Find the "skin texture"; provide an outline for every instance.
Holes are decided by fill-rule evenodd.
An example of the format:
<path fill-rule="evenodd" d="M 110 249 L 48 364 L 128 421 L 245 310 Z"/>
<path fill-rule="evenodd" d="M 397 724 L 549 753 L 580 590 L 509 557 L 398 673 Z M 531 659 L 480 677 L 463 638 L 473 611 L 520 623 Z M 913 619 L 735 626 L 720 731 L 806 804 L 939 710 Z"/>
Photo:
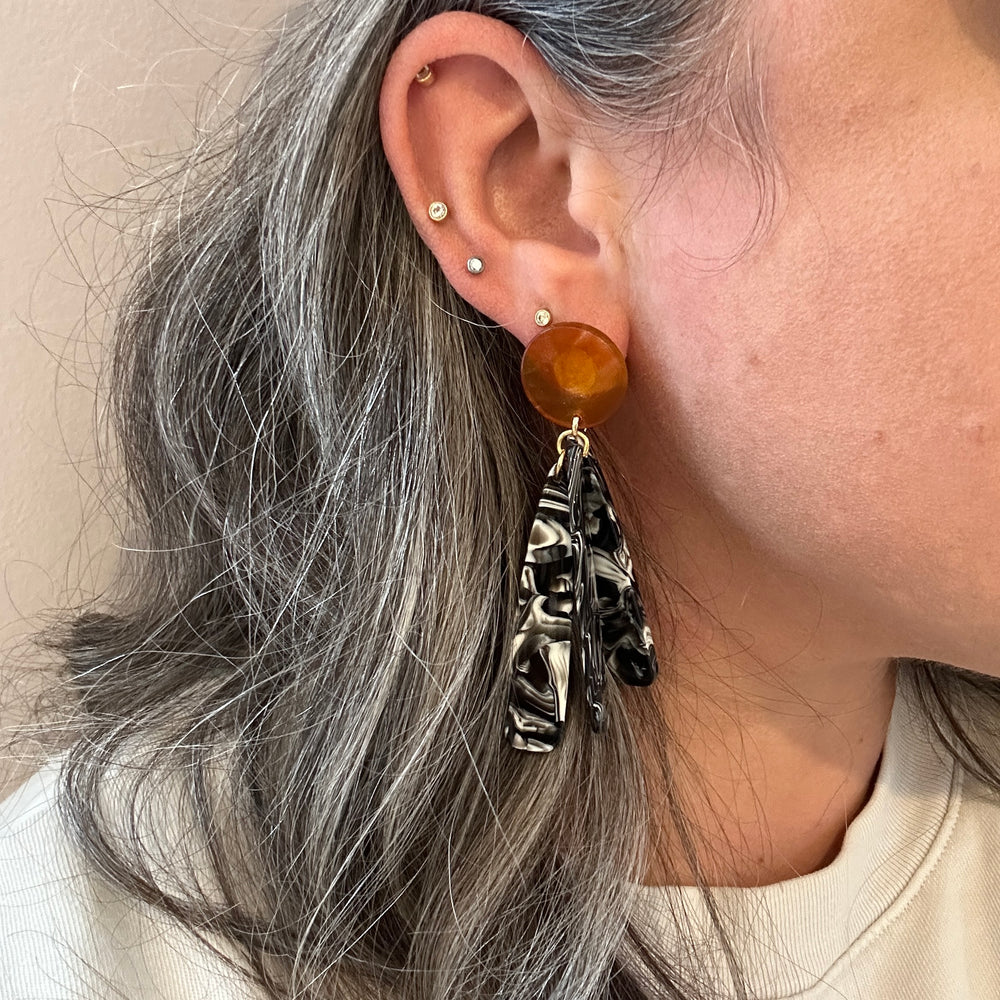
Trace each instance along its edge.
<path fill-rule="evenodd" d="M 660 565 L 675 583 L 645 588 L 654 636 L 676 633 L 671 682 L 649 688 L 685 750 L 678 785 L 706 846 L 720 858 L 711 879 L 721 884 L 766 884 L 817 870 L 837 856 L 845 829 L 868 798 L 888 724 L 894 689 L 893 656 L 925 657 L 998 676 L 1000 635 L 1000 359 L 996 296 L 1000 266 L 1000 26 L 991 4 L 966 0 L 820 0 L 807 4 L 758 0 L 748 28 L 761 70 L 761 96 L 780 173 L 772 226 L 746 248 L 761 201 L 744 155 L 720 122 L 692 156 L 657 171 L 656 151 L 578 117 L 532 46 L 510 27 L 475 15 L 443 14 L 419 26 L 399 47 L 386 74 L 380 106 L 383 144 L 415 223 L 460 294 L 527 344 L 537 307 L 600 327 L 627 353 L 631 382 L 626 404 L 604 429 L 638 505 L 648 563 Z M 687 881 L 661 809 L 662 857 L 647 875 L 648 883 Z M 417 67 L 437 62 L 438 81 L 427 89 L 411 83 Z M 425 206 L 437 197 L 452 211 L 444 226 L 429 222 Z M 474 253 L 487 263 L 482 276 L 467 275 L 464 260 Z"/>

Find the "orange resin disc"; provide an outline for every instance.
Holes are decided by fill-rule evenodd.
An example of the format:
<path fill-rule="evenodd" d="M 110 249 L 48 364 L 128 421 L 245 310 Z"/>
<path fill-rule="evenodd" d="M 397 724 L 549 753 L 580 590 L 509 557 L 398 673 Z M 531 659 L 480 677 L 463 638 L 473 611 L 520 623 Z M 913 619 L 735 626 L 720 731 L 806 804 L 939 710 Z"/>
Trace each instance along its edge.
<path fill-rule="evenodd" d="M 534 406 L 548 419 L 567 428 L 572 426 L 574 416 L 579 416 L 581 429 L 598 425 L 606 420 L 617 410 L 624 398 L 627 387 L 627 367 L 622 353 L 607 336 L 595 328 L 582 323 L 567 322 L 555 324 L 541 332 L 529 344 L 522 357 L 521 378 L 525 393 Z"/>

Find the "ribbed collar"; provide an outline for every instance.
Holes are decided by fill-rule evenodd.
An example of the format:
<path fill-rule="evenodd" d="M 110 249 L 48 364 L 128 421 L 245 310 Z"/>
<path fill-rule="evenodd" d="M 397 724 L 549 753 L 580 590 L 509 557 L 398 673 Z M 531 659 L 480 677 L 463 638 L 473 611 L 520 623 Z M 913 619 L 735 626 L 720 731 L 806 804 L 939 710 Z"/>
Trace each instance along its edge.
<path fill-rule="evenodd" d="M 761 1000 L 777 1000 L 823 989 L 822 980 L 837 975 L 837 966 L 863 950 L 912 899 L 944 849 L 957 816 L 963 773 L 934 735 L 918 705 L 910 672 L 900 665 L 895 697 L 880 767 L 871 796 L 848 828 L 839 853 L 827 867 L 813 873 L 759 888 L 717 887 L 712 891 L 728 926 L 736 929 L 731 936 L 750 987 Z M 728 962 L 713 933 L 705 901 L 694 886 L 638 886 L 638 917 L 652 922 L 655 936 L 683 961 L 690 962 L 723 993 L 733 989 Z M 689 921 L 683 936 L 678 930 L 678 915 Z"/>

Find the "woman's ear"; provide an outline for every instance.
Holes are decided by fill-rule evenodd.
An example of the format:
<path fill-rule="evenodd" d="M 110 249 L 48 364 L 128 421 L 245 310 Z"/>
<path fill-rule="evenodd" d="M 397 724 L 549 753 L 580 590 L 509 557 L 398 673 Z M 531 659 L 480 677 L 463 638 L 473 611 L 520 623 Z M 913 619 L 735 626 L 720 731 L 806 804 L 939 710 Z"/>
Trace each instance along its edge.
<path fill-rule="evenodd" d="M 447 278 L 462 297 L 526 344 L 540 332 L 534 318 L 538 309 L 548 309 L 554 322 L 581 321 L 600 328 L 625 352 L 628 339 L 628 276 L 617 232 L 625 212 L 618 175 L 593 140 L 593 130 L 526 37 L 504 22 L 473 13 L 445 12 L 426 20 L 406 36 L 394 52 L 384 77 L 380 99 L 381 134 L 385 153 L 417 230 L 434 253 Z M 449 206 L 445 220 L 435 223 L 427 210 L 437 200 Z M 427 64 L 435 76 L 430 84 L 417 83 L 416 73 Z M 475 256 L 483 261 L 482 273 L 471 274 L 466 263 Z"/>

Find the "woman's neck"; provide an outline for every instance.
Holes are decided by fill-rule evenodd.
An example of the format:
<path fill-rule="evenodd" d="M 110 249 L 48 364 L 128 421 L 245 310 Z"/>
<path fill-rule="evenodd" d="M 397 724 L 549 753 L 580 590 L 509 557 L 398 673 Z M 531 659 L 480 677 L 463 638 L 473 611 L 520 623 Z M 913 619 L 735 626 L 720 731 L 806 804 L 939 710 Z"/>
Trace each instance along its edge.
<path fill-rule="evenodd" d="M 698 676 L 662 685 L 658 694 L 671 704 L 660 704 L 671 730 L 673 793 L 690 823 L 704 873 L 709 884 L 741 886 L 766 885 L 814 872 L 828 865 L 838 854 L 847 828 L 871 796 L 888 727 L 895 693 L 895 660 L 830 667 L 843 684 L 842 698 L 831 683 L 818 685 L 812 695 L 794 682 L 786 693 L 779 690 L 772 679 L 743 677 L 719 664 Z M 654 837 L 660 848 L 644 880 L 647 884 L 693 884 L 695 879 L 682 850 L 664 794 L 654 792 Z"/>

